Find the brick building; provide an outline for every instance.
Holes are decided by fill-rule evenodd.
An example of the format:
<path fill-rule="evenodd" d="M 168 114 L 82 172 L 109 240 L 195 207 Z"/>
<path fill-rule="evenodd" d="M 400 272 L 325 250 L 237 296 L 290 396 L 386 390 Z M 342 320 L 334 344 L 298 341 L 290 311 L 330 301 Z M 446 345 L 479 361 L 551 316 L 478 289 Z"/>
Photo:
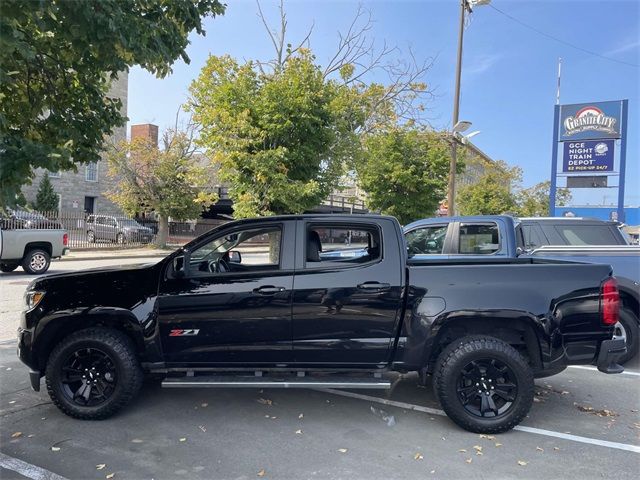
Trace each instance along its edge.
<path fill-rule="evenodd" d="M 118 214 L 122 211 L 105 196 L 106 192 L 112 188 L 114 182 L 108 178 L 106 160 L 101 160 L 95 163 L 87 164 L 77 164 L 77 172 L 69 171 L 49 172 L 52 185 L 59 198 L 59 210 L 95 213 Z M 123 71 L 112 85 L 109 95 L 113 97 L 119 97 L 122 101 L 122 114 L 127 116 L 128 84 L 128 73 Z M 44 169 L 37 169 L 31 185 L 26 185 L 21 189 L 28 202 L 34 202 L 41 179 L 44 173 Z M 126 139 L 126 126 L 115 129 L 113 135 L 107 142 L 118 142 Z"/>

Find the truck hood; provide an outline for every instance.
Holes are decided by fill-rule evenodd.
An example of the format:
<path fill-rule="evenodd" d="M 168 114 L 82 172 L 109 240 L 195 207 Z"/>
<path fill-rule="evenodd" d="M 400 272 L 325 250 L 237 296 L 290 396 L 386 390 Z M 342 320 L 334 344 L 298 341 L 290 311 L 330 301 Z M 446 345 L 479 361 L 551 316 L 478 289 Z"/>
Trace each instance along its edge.
<path fill-rule="evenodd" d="M 126 265 L 106 268 L 98 268 L 81 271 L 48 275 L 35 280 L 28 286 L 26 290 L 41 290 L 45 292 L 45 297 L 43 301 L 47 310 L 51 310 L 85 307 L 91 308 L 99 305 L 117 307 L 129 309 L 143 298 L 157 295 L 159 274 L 162 269 L 163 262 L 158 263 Z"/>

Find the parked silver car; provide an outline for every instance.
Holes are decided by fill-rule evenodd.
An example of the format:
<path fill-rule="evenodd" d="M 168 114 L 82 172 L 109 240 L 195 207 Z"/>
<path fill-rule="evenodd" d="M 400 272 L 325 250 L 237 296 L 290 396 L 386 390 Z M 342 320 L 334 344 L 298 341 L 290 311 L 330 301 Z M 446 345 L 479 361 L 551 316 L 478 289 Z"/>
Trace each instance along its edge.
<path fill-rule="evenodd" d="M 102 215 L 91 215 L 87 218 L 86 225 L 86 233 L 88 242 L 95 242 L 101 240 L 113 241 L 120 244 L 131 243 L 150 243 L 153 238 L 153 233 L 151 229 L 143 226 L 132 219 L 121 217 Z"/>

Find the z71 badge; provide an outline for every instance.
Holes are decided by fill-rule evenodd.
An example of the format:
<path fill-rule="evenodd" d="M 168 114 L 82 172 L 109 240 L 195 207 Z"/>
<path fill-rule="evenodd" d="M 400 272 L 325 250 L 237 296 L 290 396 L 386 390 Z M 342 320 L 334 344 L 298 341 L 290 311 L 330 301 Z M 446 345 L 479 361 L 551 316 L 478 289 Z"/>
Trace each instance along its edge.
<path fill-rule="evenodd" d="M 170 337 L 192 336 L 194 336 L 198 335 L 199 331 L 199 329 L 172 329 L 169 334 Z"/>

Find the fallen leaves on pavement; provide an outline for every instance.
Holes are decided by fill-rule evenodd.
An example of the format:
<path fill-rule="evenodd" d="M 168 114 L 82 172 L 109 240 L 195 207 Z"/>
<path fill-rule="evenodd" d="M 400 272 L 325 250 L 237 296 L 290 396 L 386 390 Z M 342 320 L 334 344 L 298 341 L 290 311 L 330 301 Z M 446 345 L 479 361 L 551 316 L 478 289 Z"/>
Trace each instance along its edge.
<path fill-rule="evenodd" d="M 260 397 L 262 398 L 257 399 L 257 402 L 266 405 L 272 405 L 273 403 L 273 401 L 269 399 L 267 399 Z"/>
<path fill-rule="evenodd" d="M 16 431 L 18 432 L 14 432 L 11 436 L 11 438 L 17 438 L 21 436 L 22 436 L 22 432 Z"/>
<path fill-rule="evenodd" d="M 101 470 L 105 468 L 106 466 L 106 464 L 98 464 L 97 466 L 96 464 L 96 469 L 99 470 Z"/>
<path fill-rule="evenodd" d="M 266 470 L 262 469 L 261 470 L 257 472 L 257 476 L 262 477 L 265 475 L 265 471 Z"/>
<path fill-rule="evenodd" d="M 414 456 L 414 460 L 423 460 L 423 458 L 424 458 L 422 454 L 418 452 Z"/>
<path fill-rule="evenodd" d="M 581 405 L 577 403 L 574 403 L 577 409 L 583 412 L 590 413 L 596 415 L 600 417 L 616 417 L 620 415 L 612 410 L 606 409 L 602 409 L 598 410 L 591 406 Z"/>
<path fill-rule="evenodd" d="M 521 466 L 526 466 L 529 462 L 521 460 L 519 460 L 518 459 L 517 464 Z"/>

